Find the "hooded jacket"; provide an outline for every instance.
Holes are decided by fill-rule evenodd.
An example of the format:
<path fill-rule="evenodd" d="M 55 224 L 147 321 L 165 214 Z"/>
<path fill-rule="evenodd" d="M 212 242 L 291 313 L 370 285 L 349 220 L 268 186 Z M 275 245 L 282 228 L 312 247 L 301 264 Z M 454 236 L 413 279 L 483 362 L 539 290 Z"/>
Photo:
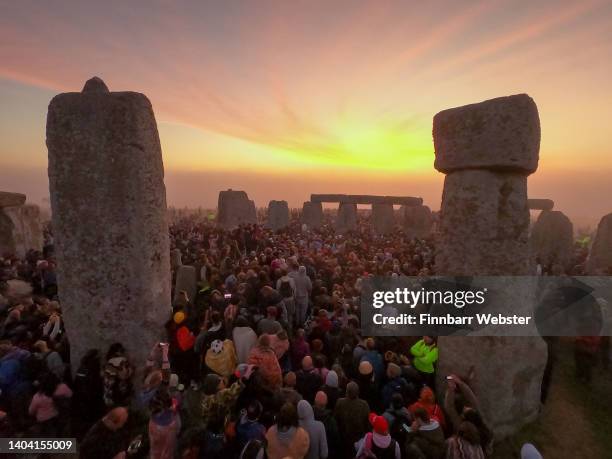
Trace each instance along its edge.
<path fill-rule="evenodd" d="M 267 453 L 268 459 L 283 459 L 289 457 L 293 459 L 304 459 L 309 449 L 309 434 L 301 427 L 291 427 L 285 430 L 278 430 L 277 425 L 273 425 L 268 431 L 266 435 L 267 447 Z"/>
<path fill-rule="evenodd" d="M 298 404 L 297 407 L 299 419 L 299 425 L 308 433 L 310 442 L 309 448 L 305 459 L 326 459 L 328 456 L 328 448 L 325 428 L 322 422 L 315 420 L 313 409 L 309 402 L 305 400 L 301 400 Z"/>

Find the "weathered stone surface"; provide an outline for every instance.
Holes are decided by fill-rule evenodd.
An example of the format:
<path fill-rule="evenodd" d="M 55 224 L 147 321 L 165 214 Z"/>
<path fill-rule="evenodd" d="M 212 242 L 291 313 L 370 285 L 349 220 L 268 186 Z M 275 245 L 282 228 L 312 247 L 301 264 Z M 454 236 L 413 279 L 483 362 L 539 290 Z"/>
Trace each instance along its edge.
<path fill-rule="evenodd" d="M 437 245 L 436 270 L 445 275 L 460 275 L 461 273 L 499 275 L 528 272 L 528 246 L 529 212 L 527 205 L 527 178 L 521 175 L 496 173 L 484 170 L 465 170 L 446 175 L 440 214 L 440 225 L 441 239 Z"/>
<path fill-rule="evenodd" d="M 554 207 L 554 201 L 549 199 L 528 199 L 528 206 L 530 210 L 552 210 Z"/>
<path fill-rule="evenodd" d="M 445 110 L 435 115 L 433 125 L 434 145 L 436 157 L 434 167 L 444 173 L 464 169 L 483 169 L 502 171 L 512 171 L 529 174 L 537 169 L 539 155 L 540 133 L 540 125 L 537 105 L 526 93 L 512 96 L 497 98 L 478 103 Z"/>
<path fill-rule="evenodd" d="M 7 207 L 19 206 L 25 203 L 26 199 L 26 195 L 20 193 L 16 193 L 0 191 L 0 208 Z"/>
<path fill-rule="evenodd" d="M 479 401 L 482 412 L 487 422 L 492 427 L 497 438 L 503 438 L 514 433 L 523 425 L 535 420 L 539 414 L 542 376 L 547 359 L 547 346 L 540 337 L 451 337 L 439 337 L 439 359 L 437 371 L 437 384 L 439 396 L 442 397 L 446 386 L 445 376 L 452 374 L 466 377 L 472 365 L 476 376 L 471 386 Z"/>
<path fill-rule="evenodd" d="M 55 248 L 58 261 L 58 283 L 64 318 L 71 343 L 71 354 L 74 365 L 89 348 L 105 350 L 112 342 L 122 342 L 137 367 L 142 365 L 152 344 L 163 337 L 163 326 L 170 312 L 170 271 L 168 230 L 166 218 L 166 200 L 161 149 L 154 114 L 149 100 L 142 94 L 131 92 L 105 92 L 98 81 L 86 83 L 85 92 L 60 94 L 51 100 L 47 118 L 47 144 L 49 152 L 49 177 Z"/>
<path fill-rule="evenodd" d="M 530 252 L 532 263 L 538 259 L 544 267 L 552 266 L 556 270 L 564 270 L 569 267 L 573 254 L 573 226 L 569 218 L 560 211 L 542 211 L 532 228 L 529 241 L 530 245 Z"/>
<path fill-rule="evenodd" d="M 337 215 L 335 223 L 335 228 L 336 232 L 341 234 L 357 229 L 357 205 L 352 203 L 341 202 L 339 206 Z"/>
<path fill-rule="evenodd" d="M 176 304 L 180 297 L 180 291 L 186 291 L 189 298 L 192 302 L 194 300 L 197 293 L 197 274 L 195 266 L 183 265 L 178 267 L 176 275 L 176 278 L 173 303 Z"/>
<path fill-rule="evenodd" d="M 218 201 L 218 206 L 217 223 L 221 228 L 228 229 L 232 229 L 240 225 L 257 223 L 256 211 L 254 201 L 248 199 L 247 193 L 243 191 L 230 190 L 224 191 L 220 191 Z"/>
<path fill-rule="evenodd" d="M 393 204 L 372 204 L 371 225 L 375 233 L 380 234 L 387 234 L 393 231 L 395 224 L 395 220 Z"/>
<path fill-rule="evenodd" d="M 40 210 L 37 205 L 28 204 L 12 207 L 7 207 L 0 209 L 0 253 L 8 253 L 23 257 L 29 249 L 42 250 L 43 242 L 43 238 L 42 227 L 40 219 Z"/>
<path fill-rule="evenodd" d="M 588 275 L 612 275 L 612 213 L 606 215 L 600 220 L 594 242 L 593 242 L 587 262 L 586 270 Z"/>
<path fill-rule="evenodd" d="M 323 213 L 322 204 L 319 202 L 312 202 L 308 201 L 304 202 L 302 211 L 301 216 L 301 223 L 307 225 L 308 228 L 312 229 L 321 227 L 323 223 Z"/>
<path fill-rule="evenodd" d="M 275 231 L 287 227 L 289 224 L 289 209 L 287 201 L 283 201 L 271 200 L 268 206 L 267 227 Z"/>
<path fill-rule="evenodd" d="M 181 265 L 182 267 L 182 255 L 180 249 L 179 250 L 178 248 L 171 251 L 170 256 L 171 270 L 176 271 Z"/>
<path fill-rule="evenodd" d="M 402 206 L 401 212 L 404 230 L 410 237 L 423 238 L 428 236 L 431 234 L 433 223 L 433 216 L 429 207 L 423 205 L 421 206 Z"/>
<path fill-rule="evenodd" d="M 536 103 L 525 95 L 497 99 L 441 112 L 434 119 L 434 141 L 436 152 L 436 169 L 446 173 L 439 224 L 439 240 L 437 244 L 436 270 L 439 275 L 520 275 L 529 273 L 527 175 L 537 169 L 540 134 Z M 541 338 L 469 337 L 439 337 L 438 388 L 441 397 L 446 387 L 445 377 L 452 373 L 465 376 L 473 368 L 477 379 L 470 383 L 479 400 L 485 420 L 492 426 L 497 437 L 504 438 L 538 416 L 542 376 L 547 359 L 547 346 Z"/>
<path fill-rule="evenodd" d="M 311 201 L 322 203 L 326 202 L 331 203 L 345 203 L 370 205 L 379 204 L 386 204 L 399 205 L 414 206 L 421 205 L 423 201 L 422 198 L 416 197 L 410 197 L 363 195 L 328 194 L 311 194 Z"/>

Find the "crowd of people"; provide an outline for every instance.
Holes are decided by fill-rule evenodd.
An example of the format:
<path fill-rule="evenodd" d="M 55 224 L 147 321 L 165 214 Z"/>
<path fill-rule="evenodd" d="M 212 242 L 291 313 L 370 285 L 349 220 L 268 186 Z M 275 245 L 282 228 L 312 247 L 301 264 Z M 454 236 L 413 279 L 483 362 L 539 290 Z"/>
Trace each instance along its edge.
<path fill-rule="evenodd" d="M 197 293 L 173 292 L 174 303 L 168 306 L 167 341 L 141 344 L 152 348 L 146 362 L 133 361 L 123 343 L 114 343 L 107 349 L 89 349 L 75 368 L 71 367 L 70 348 L 61 315 L 51 235 L 43 252 L 30 251 L 24 260 L 10 255 L 0 259 L 0 309 L 3 313 L 0 346 L 0 436 L 77 437 L 82 458 L 150 457 L 155 458 L 261 458 L 278 459 L 375 458 L 478 459 L 492 456 L 494 433 L 484 417 L 470 384 L 475 374 L 448 375 L 443 387 L 436 387 L 437 342 L 435 336 L 375 338 L 361 335 L 359 310 L 361 285 L 367 276 L 425 276 L 435 273 L 433 240 L 413 238 L 399 230 L 388 236 L 372 236 L 363 221 L 355 232 L 339 237 L 328 224 L 313 232 L 296 223 L 284 230 L 273 232 L 258 225 L 247 225 L 228 232 L 192 216 L 173 223 L 170 228 L 171 249 L 180 252 L 182 263 L 195 266 L 199 277 Z M 525 445 L 523 458 L 541 457 L 533 445 Z"/>

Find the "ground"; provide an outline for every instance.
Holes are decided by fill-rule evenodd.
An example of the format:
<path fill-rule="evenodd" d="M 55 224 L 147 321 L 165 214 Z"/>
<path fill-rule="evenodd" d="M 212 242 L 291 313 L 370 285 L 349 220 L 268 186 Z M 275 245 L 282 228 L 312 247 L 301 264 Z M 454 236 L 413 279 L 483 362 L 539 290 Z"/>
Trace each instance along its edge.
<path fill-rule="evenodd" d="M 600 364 L 594 371 L 591 385 L 576 380 L 574 373 L 574 364 L 571 342 L 563 341 L 560 346 L 559 358 L 553 371 L 552 382 L 548 399 L 538 420 L 526 426 L 514 436 L 498 445 L 493 458 L 498 459 L 520 459 L 520 448 L 523 443 L 530 442 L 534 444 L 546 459 L 612 459 L 612 369 L 604 370 Z"/>

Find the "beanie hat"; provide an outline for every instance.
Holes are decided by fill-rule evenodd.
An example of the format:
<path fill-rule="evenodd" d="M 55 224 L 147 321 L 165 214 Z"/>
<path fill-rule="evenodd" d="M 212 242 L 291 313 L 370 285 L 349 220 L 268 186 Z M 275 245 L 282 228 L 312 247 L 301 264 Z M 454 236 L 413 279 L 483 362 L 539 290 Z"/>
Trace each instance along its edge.
<path fill-rule="evenodd" d="M 182 323 L 185 319 L 185 313 L 181 311 L 179 311 L 175 313 L 173 317 L 173 321 L 177 324 L 178 324 Z"/>
<path fill-rule="evenodd" d="M 375 433 L 382 435 L 387 435 L 389 432 L 389 428 L 387 420 L 383 416 L 379 416 L 375 413 L 370 413 L 369 417 L 369 421 L 372 426 Z"/>

